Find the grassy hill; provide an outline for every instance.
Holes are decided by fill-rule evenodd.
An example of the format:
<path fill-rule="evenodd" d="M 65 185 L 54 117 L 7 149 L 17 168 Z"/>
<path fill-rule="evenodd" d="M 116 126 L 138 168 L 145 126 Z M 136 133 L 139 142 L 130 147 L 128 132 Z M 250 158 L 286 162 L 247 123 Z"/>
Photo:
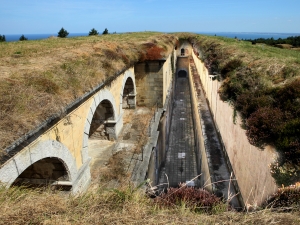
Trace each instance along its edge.
<path fill-rule="evenodd" d="M 4 149 L 17 139 L 50 117 L 63 115 L 65 107 L 100 83 L 109 82 L 117 74 L 139 61 L 163 57 L 170 52 L 176 42 L 176 37 L 190 40 L 200 57 L 205 63 L 211 74 L 215 74 L 223 85 L 220 94 L 223 100 L 230 102 L 244 120 L 244 124 L 250 143 L 260 147 L 269 144 L 276 146 L 282 154 L 282 159 L 271 169 L 279 182 L 291 183 L 299 178 L 299 138 L 300 80 L 299 82 L 300 58 L 299 52 L 286 49 L 282 49 L 219 37 L 210 37 L 191 34 L 170 34 L 148 33 L 115 34 L 111 35 L 35 41 L 0 43 L 0 149 Z M 93 185 L 86 194 L 71 196 L 50 191 L 32 190 L 20 188 L 0 189 L 0 224 L 272 224 L 300 224 L 298 188 L 287 192 L 285 188 L 275 195 L 276 202 L 271 203 L 267 208 L 252 212 L 236 212 L 228 210 L 228 206 L 223 202 L 214 205 L 207 211 L 192 207 L 185 199 L 180 199 L 174 204 L 161 204 L 145 195 L 143 190 L 132 186 L 126 182 L 115 188 L 111 188 L 100 182 Z"/>
<path fill-rule="evenodd" d="M 52 38 L 38 41 L 0 42 L 0 150 L 2 151 L 15 141 L 47 120 L 64 115 L 66 107 L 78 98 L 91 90 L 98 85 L 104 82 L 109 82 L 116 76 L 139 61 L 151 59 L 162 58 L 169 54 L 173 47 L 176 41 L 176 36 L 152 32 L 116 34 L 96 36 L 69 38 Z"/>

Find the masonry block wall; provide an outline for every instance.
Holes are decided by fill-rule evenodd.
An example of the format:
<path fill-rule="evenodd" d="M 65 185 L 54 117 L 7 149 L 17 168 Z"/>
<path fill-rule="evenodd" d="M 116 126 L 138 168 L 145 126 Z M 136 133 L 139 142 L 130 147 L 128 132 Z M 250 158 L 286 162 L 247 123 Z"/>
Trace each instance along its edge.
<path fill-rule="evenodd" d="M 250 204 L 256 204 L 260 205 L 268 196 L 276 191 L 277 187 L 270 173 L 269 164 L 273 162 L 274 158 L 277 157 L 275 150 L 271 146 L 266 147 L 263 151 L 250 144 L 247 139 L 245 131 L 241 127 L 241 120 L 239 116 L 237 116 L 236 123 L 235 125 L 233 121 L 233 108 L 226 102 L 220 100 L 218 93 L 221 83 L 216 80 L 213 81 L 209 76 L 208 72 L 203 63 L 195 54 L 192 54 L 199 75 L 204 89 L 206 93 L 206 97 L 209 103 L 211 111 L 213 115 L 215 123 L 224 143 L 225 148 L 240 188 L 241 194 L 244 200 L 245 205 Z"/>
<path fill-rule="evenodd" d="M 161 60 L 154 61 L 148 61 L 136 64 L 134 68 L 136 77 L 137 103 L 138 106 L 144 106 L 151 107 L 158 103 L 158 107 L 162 107 L 163 99 L 162 100 L 163 94 L 163 65 L 165 61 Z"/>
<path fill-rule="evenodd" d="M 143 106 L 152 107 L 157 104 L 158 108 L 162 108 L 165 102 L 166 96 L 167 98 L 169 88 L 171 84 L 173 71 L 172 73 L 172 61 L 176 60 L 175 50 L 167 59 L 148 61 L 136 64 L 134 68 L 135 74 L 137 95 L 136 98 L 136 102 L 138 106 Z"/>

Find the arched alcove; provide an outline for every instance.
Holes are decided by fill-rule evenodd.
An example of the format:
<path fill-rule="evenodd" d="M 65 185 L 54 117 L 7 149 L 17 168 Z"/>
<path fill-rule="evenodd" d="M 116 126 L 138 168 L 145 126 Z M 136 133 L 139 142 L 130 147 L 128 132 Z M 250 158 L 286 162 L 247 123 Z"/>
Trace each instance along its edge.
<path fill-rule="evenodd" d="M 135 88 L 134 83 L 131 77 L 128 77 L 126 81 L 123 89 L 122 100 L 122 108 L 125 109 L 131 108 L 135 108 L 136 104 L 135 97 Z"/>
<path fill-rule="evenodd" d="M 97 107 L 94 113 L 91 123 L 89 133 L 89 139 L 93 139 L 108 140 L 115 139 L 115 132 L 114 128 L 115 124 L 115 115 L 112 103 L 108 100 L 104 100 L 100 102 L 100 103 Z"/>
<path fill-rule="evenodd" d="M 50 186 L 54 188 L 66 191 L 70 191 L 72 187 L 72 183 L 70 181 L 70 177 L 69 173 L 65 164 L 61 159 L 54 157 L 48 157 L 37 161 L 25 169 L 17 178 L 13 183 L 12 186 L 23 186 L 32 188 L 39 187 L 46 187 Z"/>

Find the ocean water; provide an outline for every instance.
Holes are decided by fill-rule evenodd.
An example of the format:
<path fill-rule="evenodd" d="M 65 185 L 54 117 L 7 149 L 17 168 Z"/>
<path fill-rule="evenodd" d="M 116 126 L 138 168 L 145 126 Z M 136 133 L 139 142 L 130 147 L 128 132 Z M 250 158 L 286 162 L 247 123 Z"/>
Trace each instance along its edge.
<path fill-rule="evenodd" d="M 239 39 L 252 39 L 265 38 L 265 39 L 269 38 L 273 38 L 276 40 L 280 38 L 284 39 L 285 38 L 292 36 L 300 36 L 300 33 L 269 33 L 251 32 L 198 32 L 196 33 L 201 34 L 208 35 L 215 36 L 213 35 L 226 37 L 230 38 L 234 38 L 236 37 Z"/>
<path fill-rule="evenodd" d="M 29 39 L 27 40 L 37 40 L 46 39 L 50 37 L 51 36 L 57 36 L 57 33 L 52 33 L 54 34 L 24 34 L 25 37 Z M 22 34 L 5 35 L 4 33 L 6 40 L 6 41 L 10 42 L 14 41 L 18 41 Z M 86 36 L 89 34 L 87 33 L 71 33 L 67 36 L 70 37 Z"/>
<path fill-rule="evenodd" d="M 268 33 L 248 32 L 197 32 L 195 33 L 201 34 L 215 36 L 213 35 L 226 37 L 230 38 L 234 38 L 236 37 L 240 39 L 248 39 L 267 38 L 271 38 L 273 37 L 274 39 L 285 38 L 292 36 L 300 36 L 300 33 Z M 45 39 L 51 36 L 57 36 L 57 32 L 52 34 L 24 34 L 24 36 L 30 40 L 36 40 Z M 10 42 L 14 41 L 18 41 L 22 34 L 15 34 L 11 35 L 5 35 L 6 39 L 6 41 Z M 71 33 L 67 36 L 69 37 L 86 36 L 89 34 L 87 33 Z"/>

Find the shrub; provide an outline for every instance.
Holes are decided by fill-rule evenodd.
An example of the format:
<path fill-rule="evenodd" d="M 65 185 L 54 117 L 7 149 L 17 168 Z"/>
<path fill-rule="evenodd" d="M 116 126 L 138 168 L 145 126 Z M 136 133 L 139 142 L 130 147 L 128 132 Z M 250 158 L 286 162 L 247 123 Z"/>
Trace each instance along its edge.
<path fill-rule="evenodd" d="M 0 35 L 0 42 L 5 42 L 6 40 L 5 35 Z"/>
<path fill-rule="evenodd" d="M 89 31 L 89 36 L 96 35 L 100 34 L 99 33 L 98 31 L 93 28 L 92 28 L 90 32 Z"/>
<path fill-rule="evenodd" d="M 65 38 L 70 34 L 66 31 L 68 30 L 66 30 L 62 27 L 58 33 L 58 37 L 63 38 Z"/>
<path fill-rule="evenodd" d="M 163 192 L 157 197 L 156 197 L 155 201 L 158 205 L 168 207 L 180 206 L 184 205 L 187 207 L 197 211 L 201 210 L 208 211 L 212 210 L 214 206 L 221 204 L 221 199 L 207 191 L 203 189 L 200 189 L 191 187 L 183 186 L 182 185 L 178 188 L 169 188 L 167 192 Z"/>
<path fill-rule="evenodd" d="M 27 38 L 26 38 L 23 34 L 19 39 L 19 41 L 25 41 L 29 39 Z"/>
<path fill-rule="evenodd" d="M 282 87 L 279 87 L 273 90 L 272 94 L 274 95 L 274 98 L 279 106 L 281 108 L 286 111 L 289 111 L 295 114 L 300 112 L 300 104 L 299 100 L 300 96 L 300 79 L 298 79 Z"/>
<path fill-rule="evenodd" d="M 255 112 L 257 109 L 267 107 L 272 107 L 274 102 L 274 98 L 270 95 L 267 95 L 258 91 L 254 92 L 250 91 L 246 91 L 237 96 L 237 98 L 235 104 L 236 109 L 240 112 L 243 118 L 244 119 L 248 118 L 251 114 Z"/>
<path fill-rule="evenodd" d="M 247 132 L 246 132 L 248 139 L 250 143 L 251 144 L 256 146 L 262 148 L 268 143 L 269 144 L 274 143 L 278 134 L 278 129 L 282 123 L 283 121 L 283 112 L 278 108 L 262 107 L 264 108 L 259 108 L 258 110 L 251 114 L 246 123 L 247 127 Z"/>
<path fill-rule="evenodd" d="M 105 34 L 109 34 L 108 31 L 108 29 L 106 27 L 102 34 L 105 35 Z"/>
<path fill-rule="evenodd" d="M 239 59 L 234 59 L 225 64 L 221 70 L 221 74 L 223 78 L 225 78 L 229 75 L 227 74 L 233 71 L 242 66 L 243 62 Z"/>
<path fill-rule="evenodd" d="M 142 61 L 153 60 L 158 60 L 162 58 L 162 52 L 164 51 L 163 48 L 161 48 L 155 45 L 154 45 L 151 47 L 146 49 L 146 52 L 141 54 L 140 59 L 141 63 Z"/>
<path fill-rule="evenodd" d="M 293 207 L 300 207 L 300 183 L 296 183 L 295 185 L 292 185 L 288 187 L 281 188 L 267 200 L 266 205 L 273 208 Z"/>

